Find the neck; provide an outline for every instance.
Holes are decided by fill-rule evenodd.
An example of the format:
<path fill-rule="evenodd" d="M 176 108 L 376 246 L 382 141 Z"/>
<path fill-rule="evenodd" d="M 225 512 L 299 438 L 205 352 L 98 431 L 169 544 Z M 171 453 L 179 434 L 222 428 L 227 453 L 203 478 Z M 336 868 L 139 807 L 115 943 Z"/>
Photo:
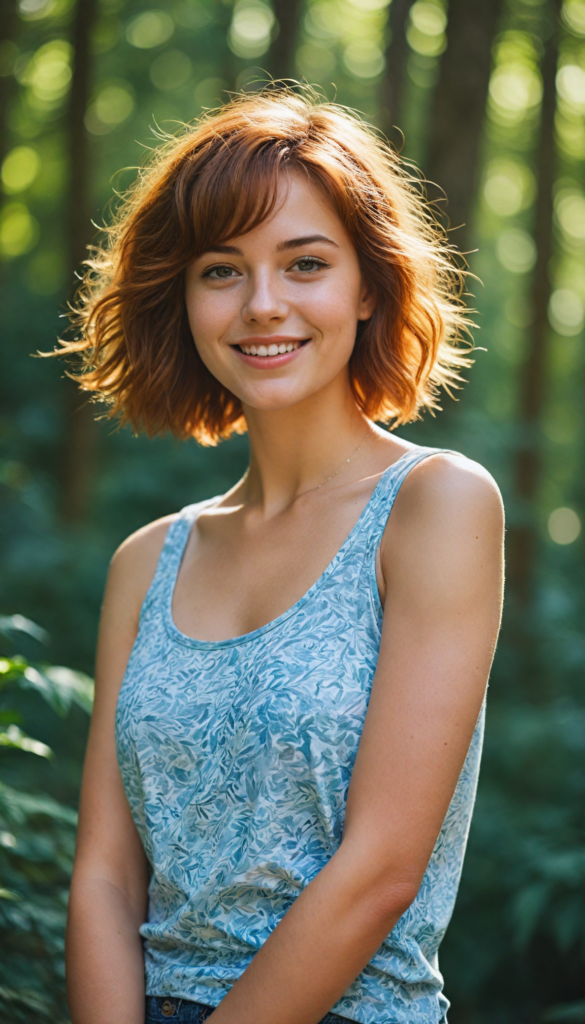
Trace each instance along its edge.
<path fill-rule="evenodd" d="M 340 388 L 338 381 L 294 406 L 276 410 L 245 409 L 251 451 L 249 471 L 246 480 L 246 503 L 274 512 L 287 506 L 302 493 L 322 485 L 343 466 L 367 436 L 368 422 L 357 407 L 349 385 Z"/>

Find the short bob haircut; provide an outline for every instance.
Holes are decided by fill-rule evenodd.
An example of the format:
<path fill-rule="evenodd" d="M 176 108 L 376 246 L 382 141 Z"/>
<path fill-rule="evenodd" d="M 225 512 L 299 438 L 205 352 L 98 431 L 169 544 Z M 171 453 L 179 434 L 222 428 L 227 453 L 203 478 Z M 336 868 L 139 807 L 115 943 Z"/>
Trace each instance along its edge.
<path fill-rule="evenodd" d="M 272 88 L 236 96 L 224 106 L 205 115 L 158 148 L 119 207 L 113 225 L 106 229 L 106 246 L 94 249 L 72 316 L 81 332 L 75 341 L 62 341 L 57 353 L 80 353 L 83 367 L 75 377 L 83 389 L 110 404 L 109 414 L 152 436 L 169 430 L 181 439 L 193 436 L 202 444 L 212 444 L 246 428 L 240 400 L 213 377 L 200 358 L 190 332 L 184 296 L 184 277 L 187 264 L 213 246 L 252 230 L 274 211 L 279 174 L 289 171 L 305 173 L 334 206 L 356 250 L 362 273 L 375 291 L 377 306 L 370 320 L 359 324 L 349 367 L 350 382 L 358 407 L 371 419 L 396 426 L 419 418 L 421 410 L 438 408 L 438 387 L 456 387 L 461 367 L 469 363 L 461 344 L 466 322 L 460 297 L 464 272 L 454 262 L 454 252 L 425 203 L 419 182 L 410 177 L 396 153 L 352 112 L 321 100 L 311 89 Z"/>

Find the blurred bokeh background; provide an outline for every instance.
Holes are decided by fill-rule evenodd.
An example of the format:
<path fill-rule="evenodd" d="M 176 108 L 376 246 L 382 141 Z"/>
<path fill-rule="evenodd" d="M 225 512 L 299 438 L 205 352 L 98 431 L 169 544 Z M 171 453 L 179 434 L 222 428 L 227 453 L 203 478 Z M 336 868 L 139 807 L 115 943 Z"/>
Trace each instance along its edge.
<path fill-rule="evenodd" d="M 585 424 L 582 411 L 585 277 L 585 0 L 160 0 L 156 8 L 140 0 L 0 0 L 0 284 L 2 295 L 0 370 L 0 916 L 0 1010 L 9 1021 L 67 1021 L 63 992 L 63 926 L 80 769 L 91 698 L 90 678 L 100 602 L 109 557 L 125 535 L 148 521 L 231 486 L 246 465 L 247 442 L 241 437 L 209 450 L 163 438 L 151 442 L 96 420 L 57 363 L 30 356 L 55 344 L 77 269 L 116 193 L 123 191 L 160 137 L 226 99 L 228 89 L 254 89 L 266 74 L 315 82 L 327 97 L 355 108 L 378 126 L 431 183 L 427 190 L 461 250 L 471 253 L 470 305 L 477 309 L 477 359 L 457 404 L 445 398 L 445 411 L 400 432 L 413 441 L 458 449 L 488 466 L 503 490 L 508 514 L 508 583 L 505 622 L 491 681 L 484 765 L 458 905 L 441 954 L 453 1024 L 585 1021 L 585 589 L 583 533 Z"/>

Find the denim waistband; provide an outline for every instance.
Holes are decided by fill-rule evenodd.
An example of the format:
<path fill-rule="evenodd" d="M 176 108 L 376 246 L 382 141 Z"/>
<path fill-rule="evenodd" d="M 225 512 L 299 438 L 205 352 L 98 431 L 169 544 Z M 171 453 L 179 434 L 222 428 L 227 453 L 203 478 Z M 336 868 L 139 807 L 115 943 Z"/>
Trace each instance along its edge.
<path fill-rule="evenodd" d="M 146 1009 L 145 1024 L 202 1024 L 213 1012 L 215 1008 L 200 1003 L 168 996 L 158 997 L 148 996 L 146 1000 Z M 352 1024 L 348 1019 L 332 1013 L 328 1013 L 319 1024 Z"/>

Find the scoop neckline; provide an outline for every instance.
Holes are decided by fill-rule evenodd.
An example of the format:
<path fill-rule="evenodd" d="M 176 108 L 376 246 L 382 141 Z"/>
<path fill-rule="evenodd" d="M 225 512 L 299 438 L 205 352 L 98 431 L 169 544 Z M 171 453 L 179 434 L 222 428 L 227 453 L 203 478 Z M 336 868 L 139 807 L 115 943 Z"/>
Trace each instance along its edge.
<path fill-rule="evenodd" d="M 281 625 L 295 614 L 303 605 L 307 603 L 326 581 L 348 549 L 352 546 L 363 520 L 368 513 L 381 486 L 390 472 L 406 459 L 414 454 L 427 449 L 423 446 L 414 445 L 383 471 L 359 517 L 332 559 L 318 578 L 304 594 L 287 610 L 265 624 L 252 631 L 232 638 L 208 641 L 191 637 L 179 630 L 174 621 L 172 610 L 173 600 L 183 555 L 192 529 L 197 521 L 198 514 L 191 520 L 183 519 L 187 534 L 184 544 L 181 546 L 165 601 L 164 618 L 166 628 L 171 637 L 184 646 L 209 651 L 238 646 L 252 642 Z M 202 506 L 209 503 L 214 499 L 208 499 Z"/>

